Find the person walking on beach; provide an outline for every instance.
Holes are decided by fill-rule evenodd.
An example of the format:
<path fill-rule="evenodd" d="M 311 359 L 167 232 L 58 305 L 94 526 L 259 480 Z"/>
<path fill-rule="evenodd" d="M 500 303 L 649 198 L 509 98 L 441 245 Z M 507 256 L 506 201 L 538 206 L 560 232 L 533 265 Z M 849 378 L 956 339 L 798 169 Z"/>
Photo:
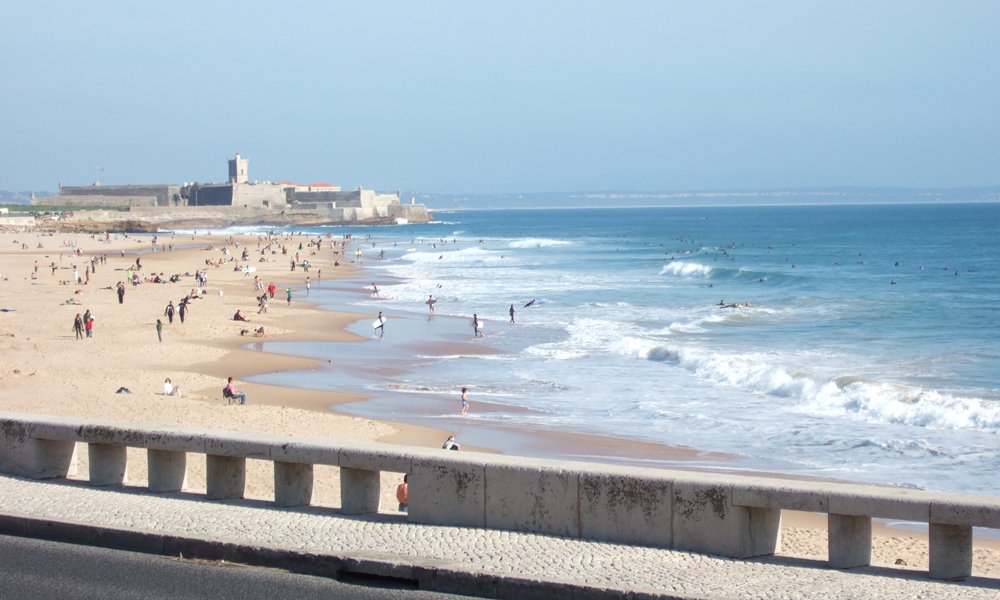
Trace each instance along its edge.
<path fill-rule="evenodd" d="M 288 305 L 290 306 L 292 299 L 292 292 L 290 288 L 286 288 L 286 300 Z"/>
<path fill-rule="evenodd" d="M 240 405 L 246 404 L 247 400 L 247 396 L 245 392 L 240 392 L 236 389 L 232 375 L 228 379 L 226 388 L 223 390 L 228 392 L 227 398 L 231 400 L 231 401 L 238 400 Z"/>
<path fill-rule="evenodd" d="M 73 327 L 75 332 L 76 339 L 79 340 L 84 338 L 83 329 L 84 325 L 83 320 L 80 313 L 77 313 L 75 318 Z"/>
<path fill-rule="evenodd" d="M 379 324 L 374 329 L 379 332 L 379 336 L 382 337 L 384 334 L 384 328 L 385 320 L 381 311 L 380 311 L 376 320 Z"/>
<path fill-rule="evenodd" d="M 469 406 L 468 393 L 467 387 L 463 387 L 461 391 L 461 415 L 468 415 Z"/>
<path fill-rule="evenodd" d="M 85 333 L 87 338 L 91 338 L 93 335 L 93 326 L 94 320 L 92 316 L 85 316 L 84 321 Z"/>
<path fill-rule="evenodd" d="M 307 296 L 310 294 L 311 282 L 311 278 L 307 276 L 305 280 L 305 285 Z"/>
<path fill-rule="evenodd" d="M 156 330 L 159 342 L 162 343 L 162 335 L 163 325 L 161 320 L 157 318 L 156 325 Z"/>
<path fill-rule="evenodd" d="M 124 283 L 120 281 L 117 285 L 117 295 L 119 304 L 123 304 L 123 300 L 125 295 L 125 288 Z"/>
<path fill-rule="evenodd" d="M 430 294 L 426 303 L 429 307 L 429 310 L 430 314 L 434 314 L 436 301 L 431 294 Z"/>
<path fill-rule="evenodd" d="M 511 304 L 509 308 L 510 321 L 510 325 L 515 323 L 515 309 L 513 304 Z"/>
<path fill-rule="evenodd" d="M 474 337 L 478 337 L 482 336 L 482 324 L 478 317 L 478 315 L 474 313 L 473 317 Z"/>
<path fill-rule="evenodd" d="M 169 301 L 165 309 L 164 316 L 168 317 L 168 321 L 171 325 L 174 317 L 175 309 L 173 303 Z"/>
<path fill-rule="evenodd" d="M 268 286 L 267 291 L 268 293 L 270 298 L 273 299 L 275 294 L 276 288 L 277 290 L 276 286 L 272 281 Z"/>
<path fill-rule="evenodd" d="M 179 305 L 178 311 L 178 315 L 181 323 L 184 324 L 186 314 L 188 309 L 187 308 L 187 302 L 182 300 Z"/>

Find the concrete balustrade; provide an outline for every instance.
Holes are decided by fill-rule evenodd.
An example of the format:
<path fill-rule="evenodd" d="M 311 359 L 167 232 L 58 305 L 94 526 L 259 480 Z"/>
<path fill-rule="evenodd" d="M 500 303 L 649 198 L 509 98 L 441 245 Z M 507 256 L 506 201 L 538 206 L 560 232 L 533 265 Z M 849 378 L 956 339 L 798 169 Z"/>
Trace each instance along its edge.
<path fill-rule="evenodd" d="M 98 423 L 72 418 L 0 413 L 0 472 L 36 478 L 64 478 L 74 470 L 77 442 L 88 443 L 91 485 L 122 485 L 129 447 L 147 449 L 149 490 L 156 492 L 180 491 L 185 483 L 187 452 L 206 456 L 206 498 L 222 500 L 244 497 L 247 458 L 274 462 L 274 503 L 282 507 L 307 506 L 312 500 L 314 464 L 340 467 L 342 514 L 378 513 L 382 472 L 409 474 L 409 504 L 407 519 L 413 522 L 452 526 L 496 528 L 709 553 L 738 558 L 771 555 L 779 549 L 781 510 L 827 513 L 829 528 L 829 563 L 835 569 L 870 565 L 873 517 L 929 523 L 930 577 L 945 579 L 966 577 L 972 573 L 972 526 L 1000 529 L 1000 498 L 941 493 L 885 487 L 613 466 L 366 443 L 336 442 L 206 430 L 140 426 L 123 423 Z"/>

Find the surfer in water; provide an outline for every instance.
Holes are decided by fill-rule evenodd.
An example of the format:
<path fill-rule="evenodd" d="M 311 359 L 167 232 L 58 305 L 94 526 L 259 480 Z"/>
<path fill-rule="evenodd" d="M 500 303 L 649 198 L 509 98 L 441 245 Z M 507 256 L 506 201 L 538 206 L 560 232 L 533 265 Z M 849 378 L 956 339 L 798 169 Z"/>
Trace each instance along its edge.
<path fill-rule="evenodd" d="M 515 323 L 515 309 L 513 304 L 511 304 L 509 308 L 510 321 L 510 325 Z"/>
<path fill-rule="evenodd" d="M 385 320 L 381 311 L 380 310 L 376 321 L 380 324 L 374 329 L 379 332 L 380 339 L 384 334 L 384 326 Z"/>
<path fill-rule="evenodd" d="M 524 305 L 524 308 L 532 307 L 535 303 L 535 299 L 532 299 Z"/>

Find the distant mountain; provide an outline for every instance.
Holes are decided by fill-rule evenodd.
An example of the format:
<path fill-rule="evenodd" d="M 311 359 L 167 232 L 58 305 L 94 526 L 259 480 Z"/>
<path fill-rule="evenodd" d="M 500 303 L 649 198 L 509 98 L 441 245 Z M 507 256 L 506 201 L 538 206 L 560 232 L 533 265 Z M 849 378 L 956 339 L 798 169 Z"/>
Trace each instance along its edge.
<path fill-rule="evenodd" d="M 0 204 L 29 204 L 31 195 L 33 193 L 37 196 L 51 196 L 56 194 L 48 191 L 16 191 L 0 190 Z"/>
<path fill-rule="evenodd" d="M 881 188 L 805 188 L 801 189 L 659 192 L 602 191 L 586 192 L 500 194 L 451 194 L 405 193 L 402 198 L 412 197 L 432 210 L 535 208 L 572 208 L 700 206 L 844 204 L 989 202 L 1000 202 L 1000 186 L 986 187 L 935 189 Z"/>

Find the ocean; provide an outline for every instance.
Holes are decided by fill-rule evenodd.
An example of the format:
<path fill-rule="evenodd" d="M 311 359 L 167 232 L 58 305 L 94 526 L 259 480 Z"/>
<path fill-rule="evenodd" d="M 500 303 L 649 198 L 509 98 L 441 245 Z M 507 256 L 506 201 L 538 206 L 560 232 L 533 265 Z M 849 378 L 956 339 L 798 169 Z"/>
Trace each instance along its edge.
<path fill-rule="evenodd" d="M 311 298 L 329 307 L 367 315 L 350 329 L 366 338 L 367 355 L 340 345 L 265 343 L 266 350 L 329 357 L 331 366 L 302 373 L 267 374 L 255 380 L 325 389 L 355 389 L 396 403 L 363 402 L 339 407 L 357 415 L 412 420 L 454 430 L 462 423 L 595 433 L 734 455 L 736 460 L 701 460 L 699 467 L 789 473 L 948 491 L 998 494 L 1000 404 L 1000 203 L 968 204 L 498 210 L 437 212 L 433 223 L 380 227 L 317 227 L 296 230 L 340 239 L 350 233 L 366 267 L 365 280 L 314 285 Z M 404 323 L 427 341 L 475 343 L 499 352 L 434 355 L 413 344 L 393 344 L 393 333 Z M 474 409 L 467 418 L 457 415 L 458 387 L 468 385 Z M 389 316 L 384 337 L 373 335 L 370 321 L 379 310 Z M 484 338 L 473 338 L 471 315 L 485 319 Z M 496 403 L 510 409 L 476 412 L 476 401 Z M 438 300 L 432 319 L 424 302 L 430 294 Z M 376 300 L 366 288 L 374 280 L 381 290 Z"/>

